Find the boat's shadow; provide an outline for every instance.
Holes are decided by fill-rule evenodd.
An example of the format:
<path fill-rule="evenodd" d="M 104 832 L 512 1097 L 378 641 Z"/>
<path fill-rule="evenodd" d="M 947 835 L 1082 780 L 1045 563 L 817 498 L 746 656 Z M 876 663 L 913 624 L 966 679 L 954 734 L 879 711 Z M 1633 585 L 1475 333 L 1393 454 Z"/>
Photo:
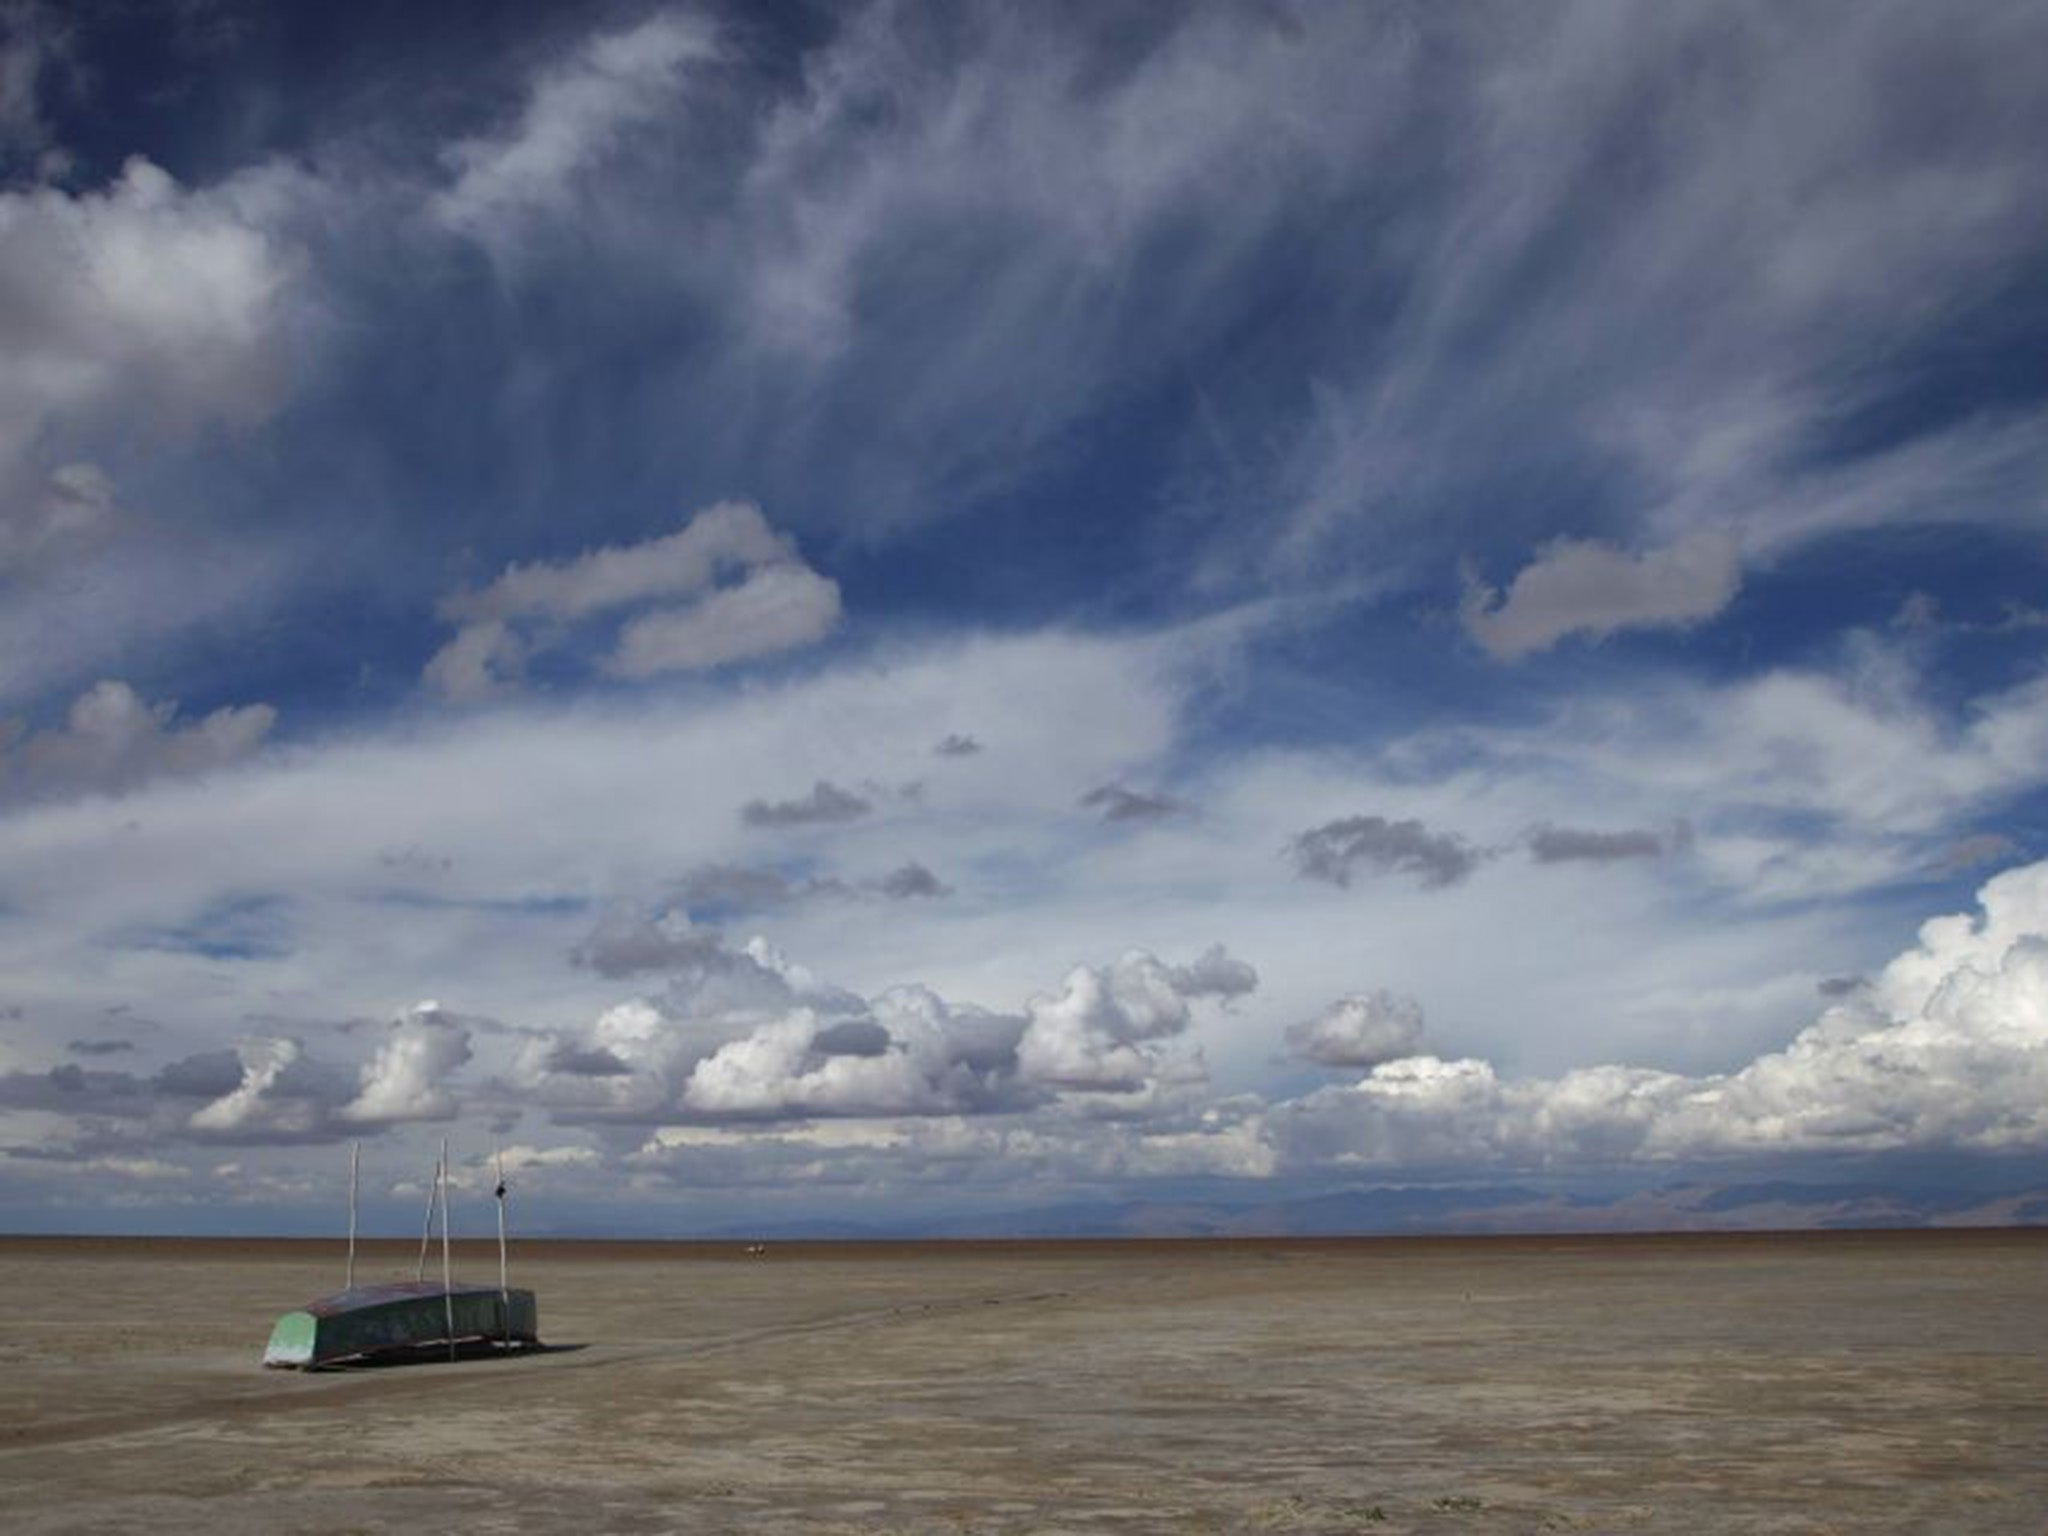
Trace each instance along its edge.
<path fill-rule="evenodd" d="M 375 1371 L 401 1367 L 484 1361 L 509 1362 L 538 1356 L 574 1353 L 589 1348 L 585 1343 L 550 1344 L 535 1342 L 506 1346 L 489 1340 L 470 1340 L 457 1343 L 452 1350 L 447 1343 L 441 1342 L 381 1351 L 373 1355 L 324 1363 L 316 1368 L 320 1371 Z"/>

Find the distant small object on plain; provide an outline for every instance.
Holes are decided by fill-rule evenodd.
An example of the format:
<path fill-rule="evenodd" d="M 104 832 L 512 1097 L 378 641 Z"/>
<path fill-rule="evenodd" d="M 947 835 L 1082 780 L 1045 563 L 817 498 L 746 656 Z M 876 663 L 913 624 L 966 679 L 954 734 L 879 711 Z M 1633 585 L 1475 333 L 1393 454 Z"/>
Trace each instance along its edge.
<path fill-rule="evenodd" d="M 767 1248 L 765 1243 L 756 1242 L 746 1245 L 744 1251 L 746 1256 L 758 1258 L 766 1256 Z"/>

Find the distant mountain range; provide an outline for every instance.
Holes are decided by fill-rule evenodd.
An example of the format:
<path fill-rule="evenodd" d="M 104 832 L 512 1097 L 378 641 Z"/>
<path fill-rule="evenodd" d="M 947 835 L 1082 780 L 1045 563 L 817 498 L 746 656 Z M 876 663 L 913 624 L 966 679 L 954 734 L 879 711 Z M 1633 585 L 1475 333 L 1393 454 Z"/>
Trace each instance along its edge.
<path fill-rule="evenodd" d="M 1219 1237 L 1823 1229 L 1898 1227 L 2048 1225 L 2048 1184 L 1996 1189 L 1916 1188 L 1875 1181 L 1818 1182 L 1772 1181 L 1737 1184 L 1679 1184 L 1615 1195 L 1563 1194 L 1519 1185 L 1362 1188 L 1270 1201 L 1207 1200 L 1098 1202 L 870 1223 L 825 1219 L 727 1225 L 688 1235 L 728 1239 L 1055 1238 Z"/>

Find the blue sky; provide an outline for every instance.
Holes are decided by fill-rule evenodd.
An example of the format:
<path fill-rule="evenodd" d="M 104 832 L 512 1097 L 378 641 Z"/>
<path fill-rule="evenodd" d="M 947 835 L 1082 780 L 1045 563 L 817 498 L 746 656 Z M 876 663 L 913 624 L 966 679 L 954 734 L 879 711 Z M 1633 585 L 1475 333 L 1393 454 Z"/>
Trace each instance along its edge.
<path fill-rule="evenodd" d="M 348 8 L 15 4 L 0 24 L 0 1214 L 12 1226 L 291 1230 L 325 1219 L 339 1145 L 356 1138 L 394 1212 L 444 1131 L 470 1162 L 503 1141 L 537 1221 L 641 1231 L 858 1212 L 863 1220 L 1199 1194 L 1245 1205 L 1370 1184 L 1521 1181 L 1567 1192 L 1934 1166 L 2025 1184 L 2048 1153 L 2048 131 L 2048 28 L 2036 6 L 920 6 Z"/>

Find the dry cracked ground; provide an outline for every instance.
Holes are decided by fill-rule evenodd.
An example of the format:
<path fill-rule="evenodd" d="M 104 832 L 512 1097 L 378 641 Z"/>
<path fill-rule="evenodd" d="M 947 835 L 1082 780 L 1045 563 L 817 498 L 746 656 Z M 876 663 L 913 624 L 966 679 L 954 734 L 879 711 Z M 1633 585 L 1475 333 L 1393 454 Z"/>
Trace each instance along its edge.
<path fill-rule="evenodd" d="M 339 1284 L 335 1244 L 0 1239 L 0 1528 L 12 1532 L 263 1532 L 983 1532 L 2048 1532 L 2048 1231 L 1726 1237 L 1111 1244 L 776 1245 L 754 1258 L 736 1246 L 528 1244 L 514 1280 L 539 1292 L 546 1352 L 305 1374 L 261 1371 L 256 1362 L 273 1316 Z M 412 1245 L 371 1248 L 365 1278 L 409 1274 Z M 471 1248 L 457 1268 L 494 1279 L 495 1256 Z"/>

